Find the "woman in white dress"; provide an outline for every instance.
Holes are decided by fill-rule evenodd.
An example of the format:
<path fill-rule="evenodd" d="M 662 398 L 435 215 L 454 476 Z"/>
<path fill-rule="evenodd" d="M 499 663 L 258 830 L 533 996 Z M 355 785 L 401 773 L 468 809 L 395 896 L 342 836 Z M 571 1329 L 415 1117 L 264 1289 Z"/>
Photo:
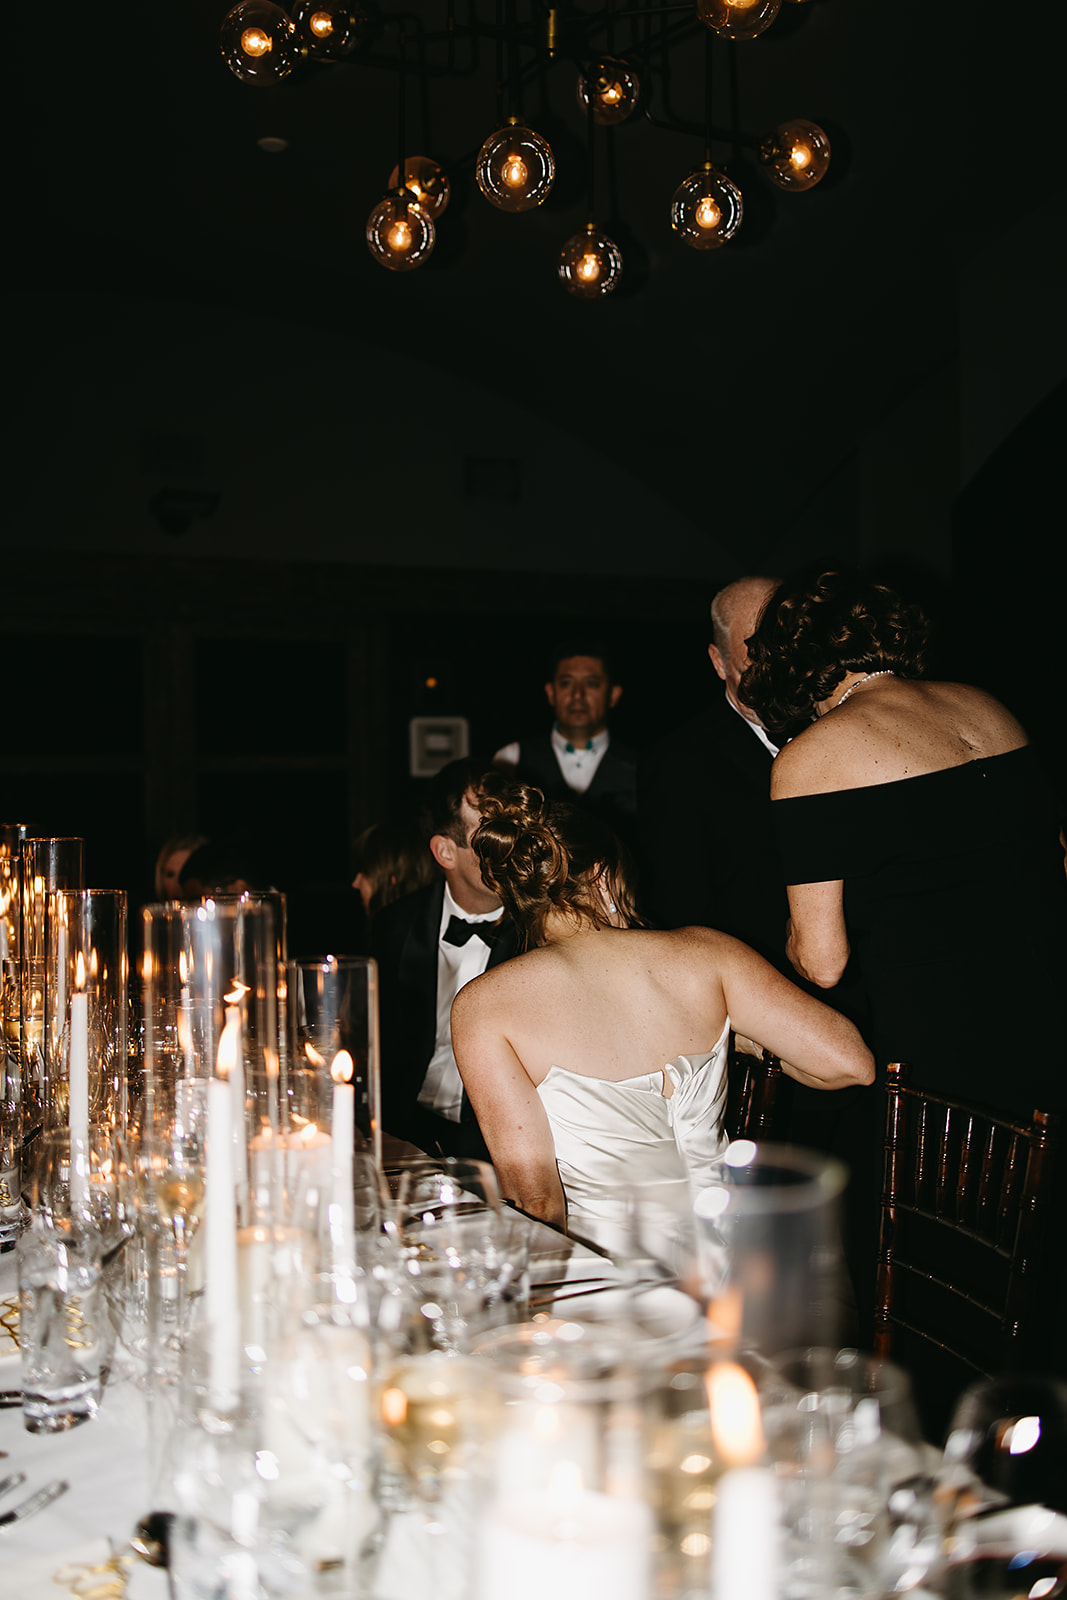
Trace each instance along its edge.
<path fill-rule="evenodd" d="M 485 882 L 496 890 L 517 926 L 525 952 L 465 986 L 452 1007 L 455 1058 L 506 1197 L 524 1210 L 591 1240 L 609 1245 L 634 1184 L 696 1179 L 725 1146 L 726 1055 L 731 1028 L 771 1050 L 796 1081 L 827 1090 L 874 1081 L 873 1059 L 852 1023 L 796 988 L 756 953 L 729 936 L 698 926 L 664 933 L 645 928 L 636 914 L 615 837 L 595 816 L 564 803 L 548 804 L 540 790 L 513 780 L 488 780 L 481 805 L 482 821 L 472 838 Z"/>

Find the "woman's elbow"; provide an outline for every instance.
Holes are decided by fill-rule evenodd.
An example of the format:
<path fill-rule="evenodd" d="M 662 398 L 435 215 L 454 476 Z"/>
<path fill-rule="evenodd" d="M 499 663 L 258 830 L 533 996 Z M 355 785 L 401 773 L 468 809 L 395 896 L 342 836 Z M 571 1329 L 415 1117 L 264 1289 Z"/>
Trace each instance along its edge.
<path fill-rule="evenodd" d="M 869 1086 L 875 1082 L 876 1072 L 874 1056 L 868 1049 L 864 1048 L 861 1052 L 857 1052 L 852 1065 L 851 1082 L 858 1085 Z"/>

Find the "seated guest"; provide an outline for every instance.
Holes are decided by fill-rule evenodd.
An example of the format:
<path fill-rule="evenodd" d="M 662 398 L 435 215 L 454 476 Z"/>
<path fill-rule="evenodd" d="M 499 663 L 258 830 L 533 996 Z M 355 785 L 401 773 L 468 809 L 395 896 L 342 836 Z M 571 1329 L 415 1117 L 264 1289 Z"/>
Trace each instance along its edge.
<path fill-rule="evenodd" d="M 622 687 L 614 680 L 610 660 L 601 643 L 590 640 L 575 640 L 558 647 L 551 658 L 551 675 L 544 692 L 556 718 L 550 732 L 526 737 L 502 747 L 495 755 L 493 766 L 536 784 L 551 799 L 567 799 L 597 811 L 615 826 L 625 827 L 635 814 L 636 757 L 633 751 L 611 737 L 607 719 L 622 695 Z"/>
<path fill-rule="evenodd" d="M 483 883 L 480 865 L 470 846 L 470 836 L 480 819 L 478 808 L 482 768 L 468 759 L 450 763 L 428 783 L 422 822 L 427 857 L 444 874 L 435 882 L 384 906 L 372 921 L 371 946 L 379 965 L 382 1066 L 383 1126 L 387 1132 L 437 1154 L 485 1157 L 485 1148 L 456 1067 L 449 1027 L 450 1008 L 462 986 L 513 954 L 516 947 L 515 928 L 504 915 L 499 895 Z"/>
<path fill-rule="evenodd" d="M 372 825 L 360 834 L 355 846 L 355 875 L 352 886 L 359 894 L 368 924 L 381 909 L 406 895 L 431 884 L 437 876 L 436 864 L 418 828 L 408 822 L 388 822 Z"/>
<path fill-rule="evenodd" d="M 637 917 L 618 842 L 600 820 L 565 803 L 552 804 L 532 786 L 490 777 L 481 805 L 482 821 L 471 841 L 484 874 L 517 925 L 526 953 L 470 984 L 455 1000 L 451 1020 L 456 1060 L 500 1179 L 502 1193 L 526 1211 L 611 1247 L 633 1185 L 688 1177 L 697 1182 L 723 1148 L 727 1045 L 733 1027 L 781 1057 L 791 1077 L 824 1090 L 873 1080 L 873 1060 L 852 1023 L 796 988 L 753 950 L 728 936 L 698 926 L 669 932 L 648 931 Z"/>
<path fill-rule="evenodd" d="M 181 899 L 196 900 L 207 895 L 218 894 L 235 895 L 268 891 L 274 888 L 265 871 L 257 850 L 244 838 L 232 836 L 207 841 L 191 852 L 180 871 Z"/>
<path fill-rule="evenodd" d="M 157 901 L 182 899 L 181 872 L 190 855 L 208 842 L 206 836 L 200 834 L 177 835 L 167 840 L 161 848 L 155 865 L 154 880 L 155 897 Z"/>

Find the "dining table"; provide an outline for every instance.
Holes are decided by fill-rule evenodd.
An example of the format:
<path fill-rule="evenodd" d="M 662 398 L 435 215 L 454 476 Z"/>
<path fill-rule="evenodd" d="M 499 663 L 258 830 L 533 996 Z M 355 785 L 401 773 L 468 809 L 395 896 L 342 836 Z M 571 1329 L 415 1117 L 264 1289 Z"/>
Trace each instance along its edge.
<path fill-rule="evenodd" d="M 165 1491 L 159 1486 L 153 1448 L 152 1394 L 136 1367 L 118 1350 L 97 1416 L 63 1433 L 36 1434 L 25 1431 L 19 1399 L 20 1363 L 16 1340 L 18 1292 L 16 1251 L 0 1254 L 0 1390 L 7 1396 L 0 1411 L 0 1479 L 23 1472 L 26 1481 L 0 1499 L 0 1514 L 54 1480 L 68 1486 L 50 1505 L 31 1516 L 0 1527 L 0 1600 L 62 1600 L 69 1595 L 84 1600 L 172 1600 L 166 1571 L 151 1567 L 131 1550 L 130 1540 L 140 1520 L 159 1507 Z M 530 1312 L 549 1311 L 561 1316 L 579 1316 L 591 1296 L 621 1293 L 622 1273 L 609 1258 L 547 1224 L 518 1212 L 515 1222 L 529 1237 Z M 398 1571 L 387 1534 L 374 1589 L 380 1600 L 393 1600 L 415 1574 L 407 1570 L 419 1544 L 413 1527 L 392 1541 L 403 1570 Z M 320 1592 L 330 1593 L 328 1579 Z"/>

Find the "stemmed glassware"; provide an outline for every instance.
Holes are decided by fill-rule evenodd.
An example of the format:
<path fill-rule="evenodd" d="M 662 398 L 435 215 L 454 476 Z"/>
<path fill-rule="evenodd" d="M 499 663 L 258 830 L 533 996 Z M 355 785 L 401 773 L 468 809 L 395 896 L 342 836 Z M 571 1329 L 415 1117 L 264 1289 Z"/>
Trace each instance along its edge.
<path fill-rule="evenodd" d="M 1061 1600 L 1067 1593 L 1067 1382 L 1022 1373 L 981 1382 L 968 1389 L 958 1401 L 949 1427 L 937 1495 L 946 1519 L 946 1569 L 944 1590 L 950 1600 L 1009 1600 L 1018 1595 L 1034 1600 Z"/>

